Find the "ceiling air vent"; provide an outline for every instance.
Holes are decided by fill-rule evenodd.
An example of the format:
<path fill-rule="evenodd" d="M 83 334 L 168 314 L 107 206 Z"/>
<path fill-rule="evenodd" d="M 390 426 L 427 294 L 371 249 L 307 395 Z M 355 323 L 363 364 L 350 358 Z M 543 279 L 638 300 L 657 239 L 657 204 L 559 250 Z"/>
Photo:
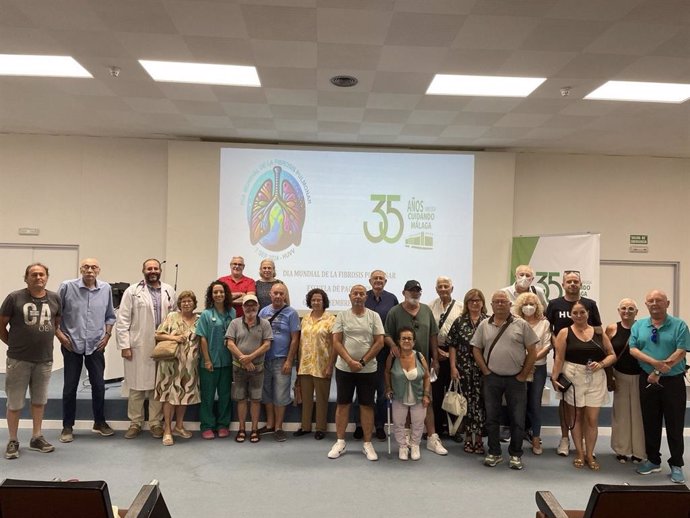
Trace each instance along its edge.
<path fill-rule="evenodd" d="M 331 78 L 330 81 L 332 84 L 338 87 L 353 87 L 358 83 L 358 79 L 352 76 L 346 75 L 338 75 Z"/>

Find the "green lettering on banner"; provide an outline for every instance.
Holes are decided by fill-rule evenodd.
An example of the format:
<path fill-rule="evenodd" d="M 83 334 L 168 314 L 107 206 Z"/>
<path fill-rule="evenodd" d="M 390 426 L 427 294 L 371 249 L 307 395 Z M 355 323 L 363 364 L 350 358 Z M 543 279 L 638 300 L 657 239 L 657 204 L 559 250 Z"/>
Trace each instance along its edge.
<path fill-rule="evenodd" d="M 369 229 L 367 221 L 363 222 L 363 229 L 365 237 L 372 243 L 379 243 L 383 241 L 387 243 L 396 243 L 400 238 L 404 229 L 404 222 L 403 217 L 399 210 L 393 207 L 393 203 L 400 201 L 400 195 L 371 194 L 369 199 L 377 203 L 371 211 L 381 219 L 378 223 L 379 234 L 372 234 Z M 397 233 L 389 236 L 389 215 L 393 221 L 392 229 L 397 229 Z"/>

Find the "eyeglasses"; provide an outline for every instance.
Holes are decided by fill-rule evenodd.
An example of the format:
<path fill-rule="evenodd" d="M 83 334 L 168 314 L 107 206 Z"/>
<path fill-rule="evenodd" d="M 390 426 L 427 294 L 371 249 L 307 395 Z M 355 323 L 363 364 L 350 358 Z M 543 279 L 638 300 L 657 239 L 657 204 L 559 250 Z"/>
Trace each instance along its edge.
<path fill-rule="evenodd" d="M 412 341 L 415 339 L 412 337 L 402 337 L 401 336 L 400 341 Z"/>
<path fill-rule="evenodd" d="M 505 299 L 500 299 L 496 300 L 492 300 L 491 304 L 501 305 L 505 305 L 510 304 L 510 301 Z"/>
<path fill-rule="evenodd" d="M 81 266 L 82 271 L 83 270 L 92 270 L 96 271 L 100 269 L 101 268 L 97 265 L 89 265 L 85 264 Z"/>
<path fill-rule="evenodd" d="M 481 303 L 484 302 L 480 299 L 470 299 L 469 298 L 468 303 Z"/>
<path fill-rule="evenodd" d="M 412 326 L 415 331 L 419 329 L 419 327 L 420 327 L 416 317 L 417 316 L 413 317 L 412 318 L 413 322 L 413 326 Z"/>
<path fill-rule="evenodd" d="M 658 329 L 654 327 L 652 328 L 651 337 L 651 341 L 656 344 L 657 342 L 658 344 L 659 336 Z"/>
<path fill-rule="evenodd" d="M 628 307 L 623 306 L 623 307 L 618 308 L 620 312 L 621 311 L 634 312 L 638 310 L 636 309 L 638 308 L 630 306 Z"/>
<path fill-rule="evenodd" d="M 242 267 L 242 269 L 245 265 L 241 263 L 231 263 L 231 266 L 238 267 Z"/>

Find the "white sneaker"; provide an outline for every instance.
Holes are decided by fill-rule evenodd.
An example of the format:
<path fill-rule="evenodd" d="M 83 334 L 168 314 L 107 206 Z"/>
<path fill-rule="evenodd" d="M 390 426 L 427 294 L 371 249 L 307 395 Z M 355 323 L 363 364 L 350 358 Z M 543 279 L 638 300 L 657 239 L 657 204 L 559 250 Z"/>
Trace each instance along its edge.
<path fill-rule="evenodd" d="M 447 449 L 444 448 L 439 437 L 437 433 L 435 433 L 430 436 L 428 436 L 427 441 L 427 449 L 439 455 L 447 455 L 448 453 Z"/>
<path fill-rule="evenodd" d="M 376 461 L 378 460 L 378 456 L 371 442 L 364 442 L 362 451 L 366 456 L 368 460 L 372 461 Z"/>
<path fill-rule="evenodd" d="M 569 437 L 562 437 L 557 448 L 557 454 L 561 456 L 568 456 L 570 447 L 569 441 Z"/>
<path fill-rule="evenodd" d="M 331 449 L 328 454 L 328 458 L 333 459 L 338 459 L 341 455 L 345 453 L 346 449 L 346 443 L 343 439 L 338 439 Z"/>
<path fill-rule="evenodd" d="M 399 448 L 399 459 L 403 461 L 407 461 L 409 457 L 409 448 L 406 446 L 404 446 Z"/>
<path fill-rule="evenodd" d="M 410 458 L 414 461 L 418 461 L 421 457 L 420 446 L 418 445 L 412 445 L 410 448 Z"/>

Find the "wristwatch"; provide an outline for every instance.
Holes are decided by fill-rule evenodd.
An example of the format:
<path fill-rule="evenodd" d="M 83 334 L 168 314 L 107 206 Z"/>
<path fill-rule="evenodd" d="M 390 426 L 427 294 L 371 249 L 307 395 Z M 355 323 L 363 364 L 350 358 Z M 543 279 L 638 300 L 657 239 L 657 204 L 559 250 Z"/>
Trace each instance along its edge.
<path fill-rule="evenodd" d="M 653 372 L 653 374 L 657 376 L 661 376 L 661 372 L 660 371 L 655 369 Z"/>
<path fill-rule="evenodd" d="M 360 365 L 363 367 L 367 366 L 366 365 L 366 363 L 362 357 L 359 361 Z"/>

